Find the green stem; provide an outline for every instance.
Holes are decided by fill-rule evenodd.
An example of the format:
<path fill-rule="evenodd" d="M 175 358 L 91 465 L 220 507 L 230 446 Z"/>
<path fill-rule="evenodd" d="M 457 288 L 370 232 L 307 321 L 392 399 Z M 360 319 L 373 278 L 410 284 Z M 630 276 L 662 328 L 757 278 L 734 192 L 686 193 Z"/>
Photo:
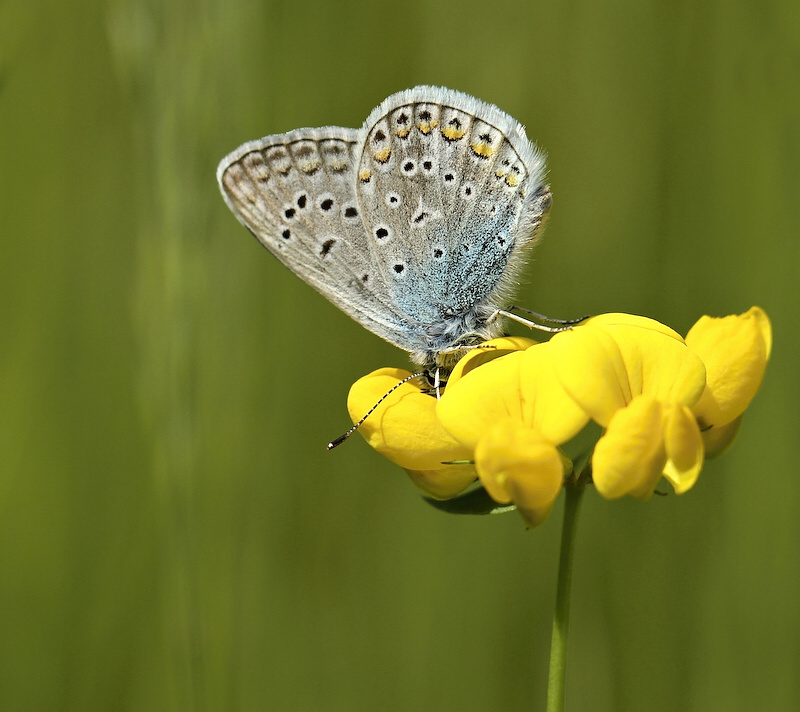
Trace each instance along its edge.
<path fill-rule="evenodd" d="M 562 535 L 556 598 L 551 645 L 551 651 L 547 698 L 547 712 L 563 712 L 564 708 L 568 636 L 571 580 L 575 537 L 579 507 L 584 488 L 582 484 L 569 483 L 565 488 L 565 506 L 562 527 Z"/>

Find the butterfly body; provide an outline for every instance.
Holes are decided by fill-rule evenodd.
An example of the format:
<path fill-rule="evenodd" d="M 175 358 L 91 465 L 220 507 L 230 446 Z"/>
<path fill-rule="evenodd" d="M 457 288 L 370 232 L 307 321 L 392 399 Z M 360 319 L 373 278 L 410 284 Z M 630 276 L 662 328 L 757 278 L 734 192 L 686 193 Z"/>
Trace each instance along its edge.
<path fill-rule="evenodd" d="M 419 87 L 390 96 L 371 113 L 360 130 L 335 127 L 297 130 L 246 143 L 221 161 L 217 176 L 225 200 L 236 216 L 276 258 L 364 327 L 410 353 L 412 360 L 426 368 L 447 368 L 462 349 L 501 334 L 502 324 L 495 312 L 505 306 L 527 252 L 543 227 L 552 197 L 543 182 L 545 167 L 543 155 L 529 142 L 521 125 L 499 109 L 462 93 L 435 87 Z"/>

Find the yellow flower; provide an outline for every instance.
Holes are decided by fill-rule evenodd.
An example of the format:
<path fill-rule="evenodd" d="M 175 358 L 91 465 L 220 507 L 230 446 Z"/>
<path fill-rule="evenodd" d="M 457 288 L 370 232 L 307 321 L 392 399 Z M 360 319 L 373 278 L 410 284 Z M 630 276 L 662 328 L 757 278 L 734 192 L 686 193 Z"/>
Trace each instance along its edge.
<path fill-rule="evenodd" d="M 487 341 L 469 351 L 458 361 L 447 379 L 447 384 L 452 385 L 465 375 L 479 366 L 506 355 L 518 351 L 523 351 L 537 344 L 537 341 L 525 337 L 505 336 Z"/>
<path fill-rule="evenodd" d="M 404 469 L 418 487 L 428 494 L 439 499 L 447 499 L 459 494 L 478 477 L 473 463 L 473 448 L 465 446 L 450 435 L 440 423 L 436 415 L 436 394 L 430 385 L 421 383 L 422 378 L 403 384 L 383 399 L 398 383 L 412 374 L 402 369 L 384 368 L 376 371 L 358 380 L 351 388 L 348 398 L 348 411 L 355 424 L 377 403 L 375 410 L 358 429 L 372 447 Z M 485 342 L 480 347 L 472 349 L 456 365 L 443 389 L 456 382 L 466 373 L 492 360 L 535 344 L 533 340 L 520 337 L 502 337 Z"/>
<path fill-rule="evenodd" d="M 460 493 L 476 479 L 476 473 L 473 464 L 450 465 L 445 463 L 472 460 L 472 451 L 454 439 L 441 425 L 436 416 L 436 397 L 428 393 L 430 387 L 421 385 L 415 380 L 399 386 L 385 398 L 358 429 L 372 447 L 405 470 L 417 486 L 434 497 L 445 499 Z M 346 405 L 354 424 L 402 380 L 412 374 L 402 369 L 382 368 L 360 379 L 351 388 Z"/>
<path fill-rule="evenodd" d="M 707 457 L 713 457 L 725 450 L 734 438 L 741 422 L 741 416 L 760 386 L 771 351 L 772 333 L 770 320 L 760 307 L 752 307 L 747 313 L 719 318 L 703 316 L 687 334 L 686 343 L 704 361 L 707 371 L 706 387 L 700 399 L 692 408 L 703 432 Z"/>
<path fill-rule="evenodd" d="M 493 499 L 500 503 L 514 503 L 529 524 L 534 527 L 546 519 L 562 486 L 568 464 L 556 447 L 571 439 L 587 424 L 588 417 L 565 392 L 555 377 L 555 367 L 548 344 L 539 344 L 522 351 L 512 352 L 472 370 L 449 384 L 438 405 L 437 414 L 441 423 L 458 441 L 474 451 L 475 466 L 482 484 Z"/>
<path fill-rule="evenodd" d="M 567 469 L 571 464 L 557 449 L 519 421 L 510 418 L 492 425 L 479 441 L 475 450 L 475 459 L 481 481 L 489 495 L 497 502 L 504 504 L 513 502 L 528 524 L 533 527 L 546 520 L 562 487 Z"/>
<path fill-rule="evenodd" d="M 663 474 L 680 494 L 694 485 L 702 465 L 703 447 L 699 429 L 689 408 L 699 400 L 705 385 L 705 369 L 702 361 L 675 332 L 654 320 L 622 314 L 608 314 L 588 320 L 584 325 L 555 335 L 547 345 L 553 350 L 557 376 L 561 384 L 580 407 L 607 431 L 597 443 L 592 460 L 592 478 L 600 494 L 608 498 L 616 498 L 627 494 L 641 498 L 649 498 Z"/>
<path fill-rule="evenodd" d="M 531 527 L 546 520 L 567 476 L 578 483 L 586 462 L 597 490 L 608 499 L 627 495 L 647 499 L 663 475 L 680 495 L 697 481 L 704 457 L 717 454 L 732 441 L 743 413 L 761 383 L 771 347 L 771 326 L 764 312 L 756 307 L 742 315 L 716 319 L 702 317 L 683 340 L 674 330 L 649 318 L 623 314 L 604 314 L 558 334 L 543 344 L 513 336 L 492 340 L 468 352 L 454 367 L 438 401 L 430 385 L 412 381 L 392 389 L 410 373 L 399 369 L 381 369 L 360 380 L 352 387 L 347 406 L 355 423 L 391 390 L 361 427 L 362 434 L 374 448 L 405 469 L 419 487 L 436 498 L 448 499 L 464 491 L 477 477 L 490 497 L 500 504 L 513 503 Z M 597 436 L 585 428 L 591 419 L 605 431 L 590 450 Z M 563 452 L 564 448 L 577 458 L 574 466 Z"/>

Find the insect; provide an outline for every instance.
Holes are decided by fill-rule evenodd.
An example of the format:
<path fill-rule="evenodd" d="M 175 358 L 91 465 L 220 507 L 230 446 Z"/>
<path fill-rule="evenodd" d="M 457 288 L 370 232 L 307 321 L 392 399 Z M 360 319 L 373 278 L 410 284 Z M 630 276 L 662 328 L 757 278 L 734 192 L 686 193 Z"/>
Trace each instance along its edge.
<path fill-rule="evenodd" d="M 239 221 L 281 262 L 348 315 L 380 337 L 406 351 L 425 372 L 447 372 L 464 350 L 503 333 L 501 312 L 507 304 L 518 273 L 544 225 L 552 201 L 549 187 L 544 185 L 545 157 L 527 138 L 523 126 L 495 106 L 447 88 L 420 86 L 390 96 L 371 112 L 361 128 L 303 128 L 245 143 L 222 160 L 216 173 L 224 199 Z"/>

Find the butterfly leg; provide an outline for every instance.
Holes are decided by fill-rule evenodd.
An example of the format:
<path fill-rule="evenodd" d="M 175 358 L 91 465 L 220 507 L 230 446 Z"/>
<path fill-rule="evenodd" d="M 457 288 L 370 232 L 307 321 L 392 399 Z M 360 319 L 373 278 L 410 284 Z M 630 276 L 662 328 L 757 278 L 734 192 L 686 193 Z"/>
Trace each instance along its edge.
<path fill-rule="evenodd" d="M 551 318 L 537 312 L 532 311 L 516 305 L 510 305 L 505 308 L 496 311 L 492 317 L 503 316 L 522 324 L 530 328 L 539 330 L 548 333 L 555 333 L 566 330 L 590 317 L 585 316 L 575 319 L 567 320 Z M 527 318 L 513 312 L 522 312 L 532 318 Z"/>

